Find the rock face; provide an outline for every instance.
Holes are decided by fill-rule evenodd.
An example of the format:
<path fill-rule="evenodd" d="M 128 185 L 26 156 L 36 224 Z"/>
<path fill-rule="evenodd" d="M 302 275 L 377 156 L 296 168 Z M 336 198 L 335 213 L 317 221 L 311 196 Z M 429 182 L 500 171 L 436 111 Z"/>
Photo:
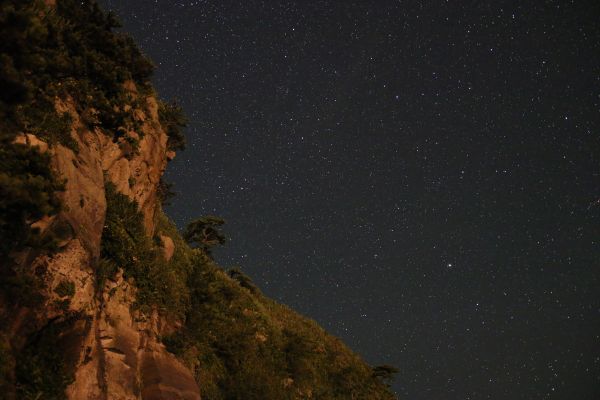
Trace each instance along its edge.
<path fill-rule="evenodd" d="M 122 274 L 118 273 L 115 281 L 109 281 L 103 294 L 101 309 L 90 325 L 88 333 L 83 336 L 82 348 L 86 350 L 80 353 L 75 374 L 75 382 L 66 389 L 69 399 L 170 399 L 200 400 L 198 387 L 191 374 L 172 354 L 168 353 L 163 345 L 157 341 L 157 337 L 162 331 L 164 322 L 155 311 L 149 317 L 133 311 L 131 305 L 135 300 L 135 288 L 123 280 Z"/>
<path fill-rule="evenodd" d="M 161 234 L 160 237 L 161 241 L 162 241 L 164 257 L 166 261 L 168 261 L 173 257 L 175 250 L 175 246 L 174 242 L 172 238 L 166 235 Z"/>
<path fill-rule="evenodd" d="M 13 347 L 20 348 L 19 337 L 26 337 L 57 319 L 69 319 L 72 323 L 62 339 L 75 380 L 67 388 L 67 397 L 74 400 L 137 399 L 200 399 L 199 389 L 190 371 L 164 348 L 157 338 L 169 328 L 166 320 L 154 312 L 144 314 L 134 310 L 136 288 L 119 273 L 113 280 L 107 280 L 103 287 L 97 288 L 96 268 L 100 253 L 100 243 L 106 212 L 105 181 L 111 181 L 120 192 L 137 201 L 144 218 L 144 225 L 149 236 L 153 234 L 158 201 L 157 187 L 168 158 L 173 156 L 167 149 L 167 137 L 159 123 L 157 101 L 152 97 L 147 97 L 143 109 L 134 112 L 141 127 L 138 132 L 128 132 L 129 136 L 139 138 L 139 150 L 133 153 L 120 141 L 114 142 L 112 138 L 97 130 L 88 130 L 81 121 L 74 104 L 65 101 L 56 105 L 60 112 L 69 112 L 73 120 L 72 135 L 77 141 L 79 149 L 77 153 L 60 145 L 49 147 L 33 135 L 22 135 L 17 139 L 51 153 L 53 166 L 58 176 L 66 179 L 66 190 L 60 195 L 64 208 L 58 215 L 36 223 L 42 230 L 58 224 L 63 227 L 64 236 L 59 243 L 60 250 L 51 257 L 26 254 L 20 257 L 21 268 L 32 271 L 43 277 L 45 302 L 39 309 L 21 309 L 11 318 L 9 331 L 14 340 Z M 173 255 L 174 243 L 165 241 L 165 256 Z M 129 84 L 128 89 L 135 95 L 135 85 Z"/>

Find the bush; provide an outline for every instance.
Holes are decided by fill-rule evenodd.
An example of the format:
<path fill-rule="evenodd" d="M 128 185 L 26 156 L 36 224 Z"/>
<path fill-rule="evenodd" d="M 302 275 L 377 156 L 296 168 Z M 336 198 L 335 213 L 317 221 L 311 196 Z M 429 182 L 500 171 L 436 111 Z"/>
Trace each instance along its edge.
<path fill-rule="evenodd" d="M 186 141 L 182 131 L 187 125 L 187 119 L 185 116 L 181 107 L 175 103 L 171 103 L 159 102 L 159 119 L 168 137 L 167 148 L 173 151 L 184 150 Z"/>
<path fill-rule="evenodd" d="M 74 380 L 73 371 L 68 366 L 65 359 L 64 344 L 61 340 L 61 334 L 72 326 L 75 319 L 63 321 L 53 322 L 32 336 L 18 355 L 15 369 L 17 393 L 19 399 L 28 400 L 40 399 L 59 400 L 66 399 L 65 391 L 67 386 Z"/>
<path fill-rule="evenodd" d="M 220 231 L 219 227 L 225 224 L 225 222 L 222 218 L 210 215 L 201 217 L 189 223 L 186 227 L 183 237 L 188 244 L 195 245 L 208 255 L 210 255 L 211 248 L 217 245 L 222 245 L 226 243 L 226 238 Z"/>
<path fill-rule="evenodd" d="M 250 280 L 236 268 L 225 274 L 202 250 L 196 250 L 192 259 L 193 268 L 188 284 L 191 291 L 191 304 L 187 313 L 185 326 L 182 330 L 164 339 L 168 349 L 174 353 L 196 372 L 196 377 L 203 389 L 203 398 L 209 400 L 261 399 L 265 400 L 319 398 L 346 400 L 351 398 L 381 400 L 390 400 L 395 398 L 383 382 L 373 376 L 373 370 L 348 349 L 337 339 L 325 333 L 317 324 L 270 300 L 244 286 Z"/>
<path fill-rule="evenodd" d="M 2 240 L 0 244 L 0 261 L 5 264 L 10 251 L 17 251 L 39 239 L 39 232 L 31 227 L 32 223 L 47 215 L 56 214 L 60 209 L 60 201 L 55 197 L 56 192 L 63 190 L 63 185 L 55 179 L 50 169 L 50 159 L 48 155 L 40 153 L 37 149 L 24 145 L 11 143 L 9 137 L 0 138 L 0 236 Z"/>
<path fill-rule="evenodd" d="M 254 293 L 258 293 L 259 289 L 255 286 L 250 277 L 243 273 L 239 267 L 235 267 L 228 270 L 227 273 L 229 277 L 238 282 L 240 286 L 245 288 L 249 290 L 250 292 Z"/>
<path fill-rule="evenodd" d="M 158 184 L 157 191 L 157 196 L 160 203 L 163 207 L 170 205 L 170 200 L 176 196 L 176 194 L 173 190 L 173 184 L 167 182 L 161 177 Z"/>
<path fill-rule="evenodd" d="M 186 286 L 187 274 L 187 257 L 180 245 L 176 246 L 176 253 L 169 262 L 165 261 L 160 247 L 147 236 L 143 222 L 143 217 L 136 203 L 123 194 L 118 192 L 114 184 L 107 182 L 105 186 L 106 191 L 107 209 L 106 218 L 101 241 L 101 255 L 102 259 L 98 273 L 100 278 L 99 287 L 102 288 L 104 280 L 112 277 L 118 268 L 123 268 L 125 277 L 133 279 L 138 290 L 137 297 L 137 304 L 145 308 L 156 306 L 175 315 L 184 314 L 187 307 L 188 290 Z M 162 220 L 156 230 L 168 230 L 168 223 Z"/>
<path fill-rule="evenodd" d="M 52 144 L 60 143 L 77 151 L 77 142 L 71 137 L 71 117 L 56 112 L 55 105 L 58 99 L 73 98 L 85 123 L 98 126 L 111 136 L 120 130 L 138 130 L 139 122 L 132 116 L 139 96 L 132 96 L 124 87 L 125 81 L 132 80 L 147 93 L 154 66 L 140 51 L 130 37 L 113 29 L 119 25 L 113 14 L 102 12 L 95 1 L 58 0 L 55 7 L 47 6 L 41 1 L 6 0 L 0 6 L 0 85 L 3 89 L 0 95 L 0 128 L 7 132 L 27 131 L 35 134 Z M 132 106 L 125 112 L 126 105 Z"/>
<path fill-rule="evenodd" d="M 73 297 L 75 293 L 75 285 L 72 281 L 66 280 L 62 280 L 57 286 L 54 290 L 54 291 L 58 296 L 63 297 Z"/>

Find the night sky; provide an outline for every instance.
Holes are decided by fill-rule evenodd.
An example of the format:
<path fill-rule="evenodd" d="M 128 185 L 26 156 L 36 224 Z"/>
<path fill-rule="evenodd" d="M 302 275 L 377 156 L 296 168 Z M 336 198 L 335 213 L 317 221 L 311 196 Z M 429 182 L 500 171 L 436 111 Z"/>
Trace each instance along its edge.
<path fill-rule="evenodd" d="M 115 11 L 146 54 L 157 64 L 154 82 L 163 99 L 178 99 L 190 119 L 187 150 L 170 163 L 166 177 L 179 193 L 166 212 L 182 227 L 194 217 L 213 213 L 226 219 L 227 245 L 215 253 L 222 266 L 241 265 L 265 294 L 316 320 L 374 365 L 391 364 L 401 369 L 393 387 L 401 399 L 561 399 L 594 400 L 600 397 L 600 1 L 255 1 L 140 1 L 105 0 L 100 3 Z"/>

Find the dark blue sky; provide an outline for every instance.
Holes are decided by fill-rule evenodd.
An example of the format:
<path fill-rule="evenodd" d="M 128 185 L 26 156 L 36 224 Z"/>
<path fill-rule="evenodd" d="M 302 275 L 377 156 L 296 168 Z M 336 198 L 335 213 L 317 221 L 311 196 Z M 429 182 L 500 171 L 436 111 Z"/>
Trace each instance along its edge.
<path fill-rule="evenodd" d="M 240 265 L 266 294 L 316 320 L 373 364 L 393 364 L 400 369 L 394 388 L 402 399 L 599 399 L 600 386 L 600 3 L 593 1 L 495 1 L 473 2 L 423 1 L 105 1 L 100 2 L 117 12 L 127 30 L 156 64 L 155 83 L 163 99 L 179 99 L 190 119 L 187 148 L 170 164 L 166 177 L 179 193 L 167 213 L 181 226 L 200 215 L 216 214 L 226 218 L 229 243 L 215 255 L 224 266 Z"/>

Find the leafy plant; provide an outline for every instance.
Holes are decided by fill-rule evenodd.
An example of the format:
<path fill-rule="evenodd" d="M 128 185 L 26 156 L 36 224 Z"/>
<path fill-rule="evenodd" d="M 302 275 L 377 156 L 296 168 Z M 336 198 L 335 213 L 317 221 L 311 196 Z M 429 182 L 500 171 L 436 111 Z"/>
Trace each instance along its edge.
<path fill-rule="evenodd" d="M 35 148 L 20 144 L 11 143 L 9 138 L 5 136 L 0 138 L 0 235 L 3 239 L 0 243 L 0 260 L 7 260 L 10 251 L 17 251 L 39 239 L 39 230 L 31 227 L 32 223 L 47 215 L 55 215 L 60 209 L 60 203 L 55 194 L 63 189 L 64 185 L 55 179 L 49 167 L 50 160 L 48 154 L 42 154 Z"/>
<path fill-rule="evenodd" d="M 143 217 L 136 202 L 116 190 L 114 184 L 107 182 L 105 186 L 107 205 L 107 210 L 101 243 L 101 255 L 102 259 L 98 273 L 100 277 L 99 287 L 103 286 L 104 279 L 110 279 L 119 268 L 123 268 L 125 277 L 133 279 L 138 290 L 137 301 L 140 306 L 146 307 L 157 306 L 176 315 L 185 312 L 187 305 L 187 296 L 188 290 L 186 286 L 187 274 L 186 255 L 178 251 L 169 262 L 165 261 L 161 249 L 146 233 L 143 221 Z M 158 229 L 166 229 L 164 222 Z"/>
<path fill-rule="evenodd" d="M 161 124 L 165 130 L 168 137 L 167 145 L 169 150 L 177 151 L 178 150 L 185 150 L 185 137 L 182 132 L 182 128 L 187 127 L 187 119 L 181 107 L 175 103 L 159 102 L 159 119 Z"/>
<path fill-rule="evenodd" d="M 173 184 L 167 182 L 161 177 L 158 184 L 157 190 L 157 194 L 159 201 L 163 207 L 170 205 L 170 200 L 176 196 L 176 193 L 172 190 Z"/>
<path fill-rule="evenodd" d="M 235 267 L 228 270 L 227 272 L 228 276 L 239 283 L 241 287 L 243 287 L 247 289 L 253 293 L 258 293 L 259 289 L 255 286 L 250 277 L 243 273 L 239 267 Z"/>
<path fill-rule="evenodd" d="M 168 349 L 173 352 L 193 370 L 203 389 L 203 398 L 211 400 L 240 399 L 304 399 L 308 398 L 389 400 L 395 398 L 386 385 L 372 375 L 372 369 L 348 349 L 337 339 L 325 333 L 317 324 L 266 298 L 258 291 L 252 291 L 243 286 L 248 282 L 237 268 L 226 273 L 200 250 L 196 250 L 192 259 L 193 268 L 188 284 L 191 291 L 191 304 L 186 315 L 184 329 L 164 339 Z"/>
<path fill-rule="evenodd" d="M 188 224 L 183 236 L 188 243 L 195 245 L 199 247 L 206 252 L 209 253 L 211 248 L 216 245 L 222 245 L 226 242 L 226 238 L 219 230 L 220 226 L 224 225 L 225 221 L 219 217 L 209 215 L 197 219 Z"/>

